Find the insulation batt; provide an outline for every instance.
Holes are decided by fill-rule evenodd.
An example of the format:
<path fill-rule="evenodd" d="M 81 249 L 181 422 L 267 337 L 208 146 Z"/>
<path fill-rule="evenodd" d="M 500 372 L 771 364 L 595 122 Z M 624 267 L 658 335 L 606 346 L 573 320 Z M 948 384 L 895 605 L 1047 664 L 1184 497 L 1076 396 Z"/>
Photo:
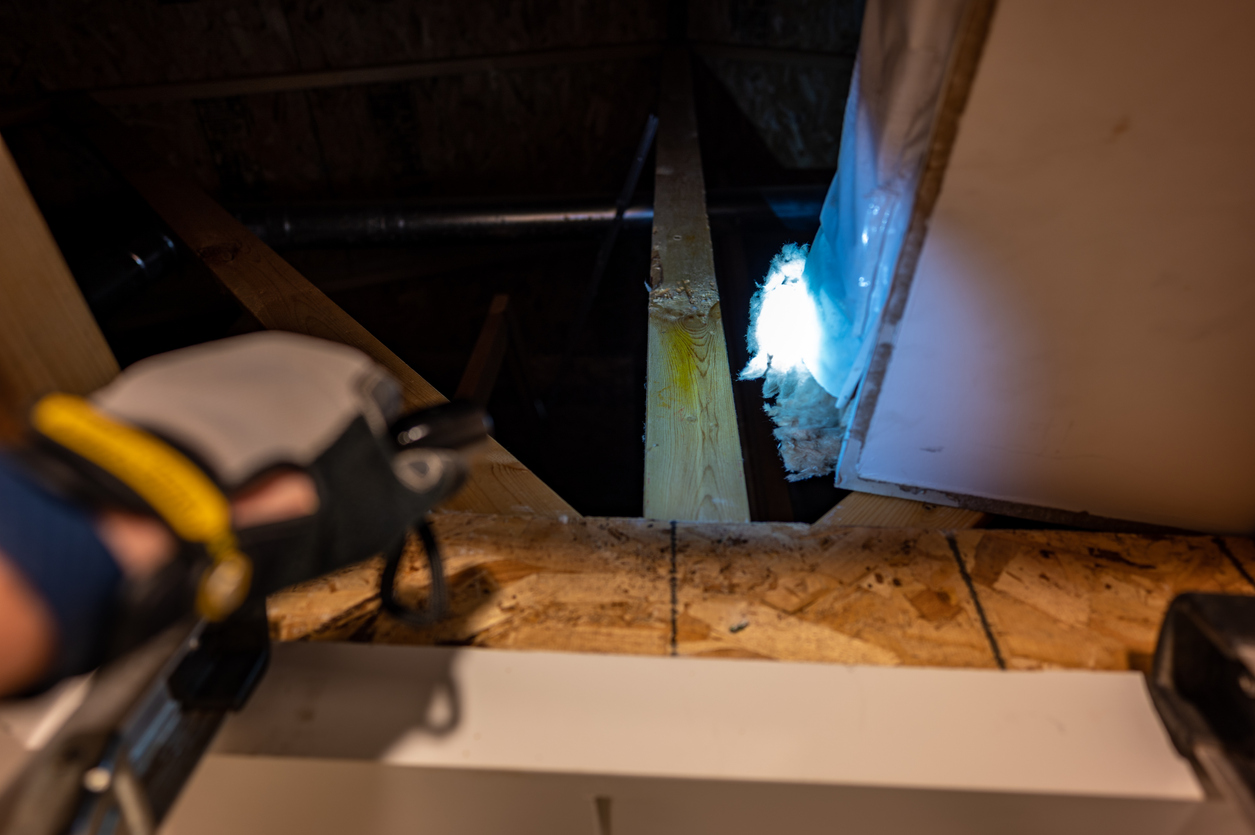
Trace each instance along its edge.
<path fill-rule="evenodd" d="M 773 432 L 791 482 L 829 474 L 838 458 L 844 432 L 836 401 L 815 379 L 805 365 L 804 356 L 814 350 L 821 337 L 818 312 L 802 276 L 807 257 L 808 247 L 789 244 L 773 260 L 767 277 L 751 301 L 751 326 L 747 338 L 751 360 L 741 374 L 741 379 L 764 379 L 764 394 L 766 411 L 776 425 Z"/>

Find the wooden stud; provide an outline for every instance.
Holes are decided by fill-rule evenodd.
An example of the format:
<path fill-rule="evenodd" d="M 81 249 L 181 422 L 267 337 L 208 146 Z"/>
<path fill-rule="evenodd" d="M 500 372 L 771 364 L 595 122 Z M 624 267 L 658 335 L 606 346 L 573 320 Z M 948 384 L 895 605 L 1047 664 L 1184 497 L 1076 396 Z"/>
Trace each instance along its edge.
<path fill-rule="evenodd" d="M 868 493 L 852 492 L 814 523 L 816 530 L 844 526 L 899 528 L 921 528 L 952 530 L 979 527 L 987 521 L 989 515 L 982 512 Z"/>
<path fill-rule="evenodd" d="M 659 119 L 648 334 L 644 515 L 649 518 L 710 521 L 749 521 L 748 500 L 710 237 L 688 52 L 672 49 L 664 55 Z"/>
<path fill-rule="evenodd" d="M 1238 538 L 1141 536 L 1067 531 L 939 531 L 841 528 L 824 531 L 793 523 L 670 523 L 640 519 L 586 518 L 572 521 L 445 514 L 435 523 L 448 568 L 453 615 L 433 628 L 414 632 L 379 613 L 377 589 L 381 565 L 375 560 L 275 595 L 268 602 L 272 633 L 277 639 L 360 640 L 388 643 L 451 643 L 502 648 L 962 667 L 1065 667 L 1127 669 L 1143 666 L 1169 601 L 1183 591 L 1255 592 L 1235 564 L 1255 561 L 1255 545 Z M 425 596 L 430 577 L 416 543 L 404 559 L 398 582 L 402 598 L 414 603 Z"/>
<path fill-rule="evenodd" d="M 84 394 L 109 382 L 118 372 L 118 365 L 69 270 L 6 145 L 0 139 L 0 438 L 12 440 L 19 436 L 27 408 L 37 396 L 54 390 Z"/>
<path fill-rule="evenodd" d="M 229 292 L 266 328 L 295 332 L 340 342 L 360 349 L 399 379 L 407 410 L 445 403 L 447 399 L 384 345 L 200 189 L 188 176 L 161 164 L 114 117 L 94 102 L 80 100 L 73 112 L 87 136 L 151 206 L 176 235 L 220 280 Z M 472 463 L 472 474 L 465 488 L 443 507 L 447 509 L 495 513 L 528 513 L 574 518 L 580 514 L 491 438 Z"/>
<path fill-rule="evenodd" d="M 493 390 L 505 353 L 510 333 L 507 318 L 509 294 L 499 293 L 494 296 L 478 338 L 453 398 L 469 400 L 482 407 L 486 406 Z"/>

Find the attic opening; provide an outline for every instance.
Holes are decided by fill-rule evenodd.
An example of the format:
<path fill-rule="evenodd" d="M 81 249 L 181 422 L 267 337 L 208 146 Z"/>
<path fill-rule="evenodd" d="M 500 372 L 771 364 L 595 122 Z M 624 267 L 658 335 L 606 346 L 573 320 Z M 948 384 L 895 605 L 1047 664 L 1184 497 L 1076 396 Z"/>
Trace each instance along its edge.
<path fill-rule="evenodd" d="M 496 298 L 508 296 L 506 349 L 488 403 L 500 442 L 581 513 L 607 516 L 641 515 L 646 314 L 655 159 L 652 150 L 572 358 L 558 373 L 606 227 L 605 212 L 620 191 L 648 115 L 658 109 L 660 48 L 676 37 L 674 9 L 661 2 L 588 10 L 578 3 L 462 4 L 452 18 L 426 4 L 389 1 L 353 11 L 297 2 L 272 15 L 242 0 L 228 3 L 96 4 L 77 25 L 45 9 L 9 8 L 6 29 L 24 32 L 33 49 L 10 62 L 0 94 L 15 104 L 59 93 L 90 93 L 137 138 L 188 175 L 357 321 L 447 396 L 458 389 Z M 843 112 L 861 24 L 862 4 L 694 0 L 683 9 L 682 37 L 690 50 L 702 161 L 730 366 L 745 368 L 749 299 L 783 244 L 810 241 L 835 167 Z M 99 155 L 71 119 L 8 119 L 0 128 L 120 362 L 260 328 Z M 840 498 L 829 477 L 786 482 L 757 383 L 733 383 L 753 519 L 811 522 Z M 86 34 L 104 27 L 146 47 L 114 54 Z"/>

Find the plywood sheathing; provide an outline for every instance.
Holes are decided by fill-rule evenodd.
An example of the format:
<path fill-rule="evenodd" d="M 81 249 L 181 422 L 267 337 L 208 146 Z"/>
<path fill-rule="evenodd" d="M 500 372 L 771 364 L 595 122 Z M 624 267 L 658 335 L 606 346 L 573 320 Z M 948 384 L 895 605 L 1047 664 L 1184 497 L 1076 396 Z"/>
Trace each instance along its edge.
<path fill-rule="evenodd" d="M 350 640 L 411 644 L 466 644 L 484 647 L 639 654 L 763 658 L 799 661 L 954 667 L 1070 667 L 1121 670 L 1144 665 L 1169 600 L 1187 590 L 1255 592 L 1234 561 L 1255 567 L 1255 550 L 1249 540 L 1199 537 L 1150 537 L 1078 532 L 938 531 L 851 528 L 825 531 L 792 524 L 702 524 L 597 518 L 570 521 L 447 513 L 435 520 L 450 580 L 452 617 L 435 627 L 415 632 L 380 614 L 376 590 L 381 567 L 377 559 L 276 595 L 268 602 L 273 636 L 282 640 Z M 398 580 L 402 599 L 414 604 L 425 598 L 429 577 L 422 554 L 412 546 Z"/>
<path fill-rule="evenodd" d="M 560 10 L 530 1 L 329 4 L 313 0 L 223 0 L 208 7 L 187 3 L 139 4 L 116 0 L 87 4 L 51 0 L 46 3 L 8 3 L 0 6 L 0 32 L 21 40 L 21 47 L 6 50 L 0 93 L 11 97 L 79 90 L 99 92 L 125 121 L 169 152 L 215 196 L 233 200 L 361 198 L 467 194 L 469 187 L 488 194 L 617 189 L 656 89 L 655 62 L 640 53 L 665 35 L 666 3 L 564 4 Z M 352 84 L 345 87 L 291 86 L 302 75 L 319 84 Z"/>

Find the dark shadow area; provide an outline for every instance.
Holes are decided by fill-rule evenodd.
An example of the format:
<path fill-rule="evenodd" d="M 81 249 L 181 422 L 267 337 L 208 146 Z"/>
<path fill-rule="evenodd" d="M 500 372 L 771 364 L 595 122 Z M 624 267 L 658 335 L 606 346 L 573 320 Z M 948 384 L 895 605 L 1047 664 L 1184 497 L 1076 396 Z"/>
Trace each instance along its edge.
<path fill-rule="evenodd" d="M 97 154 L 81 137 L 52 120 L 5 127 L 3 136 L 72 273 L 121 367 L 148 356 L 256 329 L 256 323 L 200 262 L 185 252 L 152 209 Z"/>
<path fill-rule="evenodd" d="M 695 101 L 698 119 L 703 167 L 707 189 L 799 185 L 827 186 L 836 169 L 789 168 L 782 164 L 764 140 L 758 128 L 740 108 L 729 90 L 715 75 L 705 61 L 696 57 L 692 63 Z"/>
<path fill-rule="evenodd" d="M 368 653 L 352 645 L 291 643 L 274 646 L 269 670 L 244 711 L 234 715 L 214 741 L 217 750 L 240 754 L 259 752 L 281 756 L 309 756 L 376 760 L 403 737 L 412 732 L 439 737 L 453 732 L 462 721 L 462 701 L 454 670 L 456 649 L 418 653 L 399 647 L 372 647 Z M 369 693 L 369 710 L 362 712 L 360 697 Z"/>
<path fill-rule="evenodd" d="M 546 400 L 544 415 L 538 414 L 534 398 L 548 394 L 596 257 L 599 239 L 591 235 L 534 241 L 516 240 L 447 243 L 365 250 L 308 250 L 283 252 L 293 265 L 443 393 L 455 392 L 495 293 L 508 293 L 517 324 L 488 406 L 496 425 L 496 438 L 539 477 L 585 515 L 640 516 L 643 491 L 643 432 L 646 313 L 645 279 L 649 270 L 649 233 L 629 230 L 622 233 L 556 400 Z"/>
<path fill-rule="evenodd" d="M 369 10 L 326 10 L 327 20 L 287 15 L 289 46 L 262 19 L 245 21 L 256 50 L 243 57 L 223 30 L 198 31 L 183 18 L 168 20 L 151 56 L 109 51 L 86 30 L 139 35 L 163 20 L 111 1 L 91 10 L 80 26 L 15 11 L 32 47 L 0 87 L 0 97 L 243 77 L 544 50 L 640 47 L 636 53 L 496 70 L 470 69 L 400 81 L 181 99 L 177 96 L 108 105 L 162 160 L 188 173 L 228 208 L 245 201 L 260 211 L 330 201 L 340 205 L 420 201 L 437 211 L 515 201 L 613 201 L 631 161 L 646 114 L 656 109 L 660 73 L 655 50 L 665 42 L 669 4 L 609 9 L 594 17 L 556 0 L 532 21 L 496 20 L 479 31 L 447 26 L 418 5 L 402 23 Z M 582 514 L 638 517 L 642 509 L 645 351 L 650 243 L 648 219 L 624 226 L 560 387 L 551 392 L 603 232 L 587 227 L 541 234 L 433 237 L 406 243 L 323 241 L 278 250 L 283 257 L 441 392 L 451 396 L 458 387 L 494 296 L 507 293 L 513 320 L 505 357 L 488 403 L 501 444 Z M 804 186 L 822 192 L 833 171 L 781 161 L 781 137 L 792 129 L 772 116 L 813 107 L 796 82 L 817 65 L 839 68 L 853 49 L 861 2 L 821 10 L 769 3 L 693 5 L 681 30 L 705 44 L 764 50 L 759 57 L 692 59 L 707 194 L 736 206 L 711 214 L 732 370 L 743 367 L 748 299 L 781 243 L 811 239 L 815 221 L 782 215 L 777 188 Z M 4 137 L 121 366 L 146 356 L 258 329 L 259 325 L 176 240 L 143 201 L 73 132 L 47 119 L 5 126 Z M 836 492 L 818 483 L 785 484 L 756 383 L 736 383 L 754 519 L 807 521 L 832 506 Z M 760 77 L 775 88 L 769 118 L 746 104 L 745 80 Z M 650 152 L 633 206 L 650 206 L 655 157 Z M 394 28 L 422 24 L 423 39 L 400 34 Z M 783 13 L 790 21 L 783 36 L 771 22 Z M 831 122 L 832 102 L 827 100 L 817 117 Z"/>
<path fill-rule="evenodd" d="M 369 643 L 449 646 L 470 645 L 474 638 L 468 627 L 469 621 L 485 606 L 491 604 L 491 597 L 501 588 L 494 575 L 478 564 L 460 571 L 447 578 L 449 594 L 449 613 L 439 624 L 421 628 L 414 628 L 400 622 L 381 611 L 362 623 L 352 635 L 351 640 Z M 403 605 L 418 608 L 425 604 L 428 586 L 421 589 L 409 588 L 397 594 Z"/>

